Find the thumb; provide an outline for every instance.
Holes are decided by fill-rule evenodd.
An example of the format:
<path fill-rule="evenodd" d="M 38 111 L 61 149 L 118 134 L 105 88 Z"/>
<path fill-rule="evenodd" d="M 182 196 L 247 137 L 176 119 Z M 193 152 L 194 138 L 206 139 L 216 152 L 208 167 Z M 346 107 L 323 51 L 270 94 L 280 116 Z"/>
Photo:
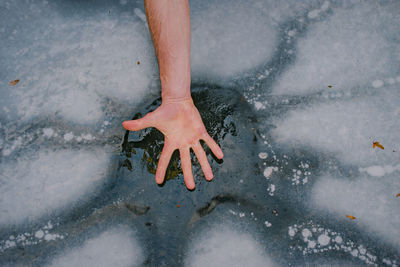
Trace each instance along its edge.
<path fill-rule="evenodd" d="M 131 131 L 138 131 L 149 127 L 153 127 L 152 113 L 148 113 L 145 117 L 136 120 L 124 121 L 123 123 L 123 127 L 128 130 Z"/>

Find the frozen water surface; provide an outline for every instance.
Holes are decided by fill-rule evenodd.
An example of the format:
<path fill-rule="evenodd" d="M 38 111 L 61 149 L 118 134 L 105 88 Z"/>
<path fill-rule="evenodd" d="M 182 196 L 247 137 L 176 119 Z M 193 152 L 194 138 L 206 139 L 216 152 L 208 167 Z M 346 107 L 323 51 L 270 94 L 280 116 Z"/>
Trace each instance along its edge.
<path fill-rule="evenodd" d="M 220 161 L 208 155 L 216 178 L 206 183 L 195 158 L 196 191 L 191 192 L 185 189 L 178 154 L 174 156 L 167 173 L 167 181 L 160 188 L 154 181 L 154 174 L 163 143 L 161 132 L 151 129 L 135 133 L 125 132 L 120 125 L 123 120 L 142 116 L 160 105 L 157 64 L 148 30 L 142 1 L 20 1 L 0 2 L 0 62 L 0 266 L 253 266 L 398 266 L 400 262 L 400 204 L 400 134 L 400 3 L 396 1 L 233 1 L 191 1 L 193 98 L 210 133 L 224 149 L 225 159 Z M 8 83 L 16 79 L 20 82 L 13 86 Z"/>
<path fill-rule="evenodd" d="M 74 248 L 64 254 L 59 256 L 53 260 L 49 266 L 110 266 L 122 267 L 127 266 L 140 266 L 143 262 L 143 252 L 137 240 L 134 239 L 133 234 L 130 229 L 121 228 L 107 230 L 98 236 L 85 241 L 82 247 Z"/>
<path fill-rule="evenodd" d="M 202 233 L 200 240 L 196 240 L 190 245 L 189 252 L 185 262 L 185 266 L 249 266 L 275 266 L 266 255 L 261 245 L 257 243 L 251 235 L 247 233 L 241 233 L 226 227 L 215 226 L 213 229 L 209 230 L 206 234 Z"/>

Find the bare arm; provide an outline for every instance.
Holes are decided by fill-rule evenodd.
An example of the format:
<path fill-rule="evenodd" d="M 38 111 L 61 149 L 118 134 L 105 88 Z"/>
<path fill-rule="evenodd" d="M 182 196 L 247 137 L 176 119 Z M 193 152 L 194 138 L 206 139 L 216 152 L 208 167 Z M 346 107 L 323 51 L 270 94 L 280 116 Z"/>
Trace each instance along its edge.
<path fill-rule="evenodd" d="M 159 184 L 163 183 L 166 170 L 171 157 L 174 150 L 179 149 L 181 160 L 181 165 L 184 175 L 185 183 L 188 189 L 194 189 L 195 187 L 190 157 L 190 148 L 194 151 L 207 180 L 213 179 L 213 174 L 205 153 L 199 141 L 203 139 L 218 158 L 222 158 L 223 154 L 220 148 L 208 134 L 201 119 L 200 115 L 192 100 L 190 92 L 190 16 L 188 0 L 145 0 L 146 13 L 159 64 L 162 93 L 162 102 L 161 106 L 141 119 L 130 121 L 124 121 L 123 126 L 128 130 L 137 131 L 149 127 L 155 127 L 161 131 L 165 137 L 164 147 L 157 167 L 156 180 Z"/>
<path fill-rule="evenodd" d="M 162 92 L 162 97 L 163 101 L 169 99 L 179 99 L 190 98 L 190 15 L 188 0 L 145 0 L 145 7 L 152 38 L 158 59 Z"/>

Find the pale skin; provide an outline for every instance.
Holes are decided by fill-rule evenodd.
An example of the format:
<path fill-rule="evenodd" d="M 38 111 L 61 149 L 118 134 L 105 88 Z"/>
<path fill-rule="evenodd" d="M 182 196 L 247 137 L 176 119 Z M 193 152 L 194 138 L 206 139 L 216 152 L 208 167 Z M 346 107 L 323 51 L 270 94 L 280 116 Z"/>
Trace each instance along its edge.
<path fill-rule="evenodd" d="M 206 143 L 217 158 L 223 159 L 223 151 L 207 132 L 198 111 L 193 102 L 190 92 L 190 14 L 188 0 L 145 0 L 146 14 L 159 65 L 161 85 L 162 104 L 154 111 L 140 119 L 123 122 L 123 127 L 131 131 L 138 131 L 150 127 L 155 127 L 164 134 L 164 145 L 157 168 L 155 179 L 158 184 L 162 185 L 169 162 L 174 151 L 179 149 L 184 180 L 187 188 L 192 191 L 195 187 L 190 156 L 190 149 L 193 150 L 200 164 L 205 177 L 209 181 L 213 179 L 213 173 L 205 153 L 201 145 L 200 139 Z"/>

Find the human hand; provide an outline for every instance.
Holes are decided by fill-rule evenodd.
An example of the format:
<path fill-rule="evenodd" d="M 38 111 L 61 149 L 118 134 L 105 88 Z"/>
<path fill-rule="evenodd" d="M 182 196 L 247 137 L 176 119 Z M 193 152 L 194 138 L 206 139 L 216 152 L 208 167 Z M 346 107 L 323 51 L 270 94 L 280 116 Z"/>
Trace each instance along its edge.
<path fill-rule="evenodd" d="M 154 127 L 161 131 L 165 136 L 164 145 L 157 168 L 155 180 L 158 184 L 162 184 L 171 156 L 176 149 L 179 149 L 181 160 L 181 166 L 183 171 L 185 184 L 189 190 L 193 190 L 195 186 L 192 170 L 190 154 L 190 148 L 192 148 L 200 164 L 206 179 L 209 181 L 213 179 L 213 174 L 205 153 L 199 141 L 203 139 L 217 158 L 223 159 L 223 152 L 214 140 L 210 136 L 207 132 L 203 123 L 200 115 L 191 98 L 178 100 L 166 100 L 154 111 L 148 114 L 144 117 L 140 119 L 123 122 L 123 127 L 128 130 L 133 131 L 138 131 L 150 127 Z"/>

